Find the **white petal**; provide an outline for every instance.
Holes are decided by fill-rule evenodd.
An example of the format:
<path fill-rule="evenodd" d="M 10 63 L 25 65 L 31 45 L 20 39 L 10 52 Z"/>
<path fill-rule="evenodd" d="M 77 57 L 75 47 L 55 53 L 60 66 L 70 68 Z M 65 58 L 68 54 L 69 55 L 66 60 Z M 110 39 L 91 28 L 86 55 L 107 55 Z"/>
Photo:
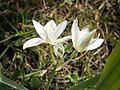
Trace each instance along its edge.
<path fill-rule="evenodd" d="M 80 37 L 79 34 L 80 30 L 79 32 L 78 21 L 76 17 L 76 21 L 75 19 L 72 25 L 71 33 L 72 37 L 73 46 L 75 46 L 78 41 L 79 37 Z"/>
<path fill-rule="evenodd" d="M 87 35 L 82 38 L 81 37 L 82 36 L 78 36 L 80 37 L 78 41 L 77 44 L 78 45 L 85 47 L 87 46 L 92 38 L 93 36 L 94 38 L 94 35 L 96 31 L 97 30 L 92 30 L 94 31 L 89 32 Z"/>
<path fill-rule="evenodd" d="M 54 30 L 56 27 L 56 22 L 55 24 L 54 20 L 50 20 L 49 23 L 48 21 L 44 27 L 45 32 L 50 40 L 52 40 L 54 37 L 53 36 L 55 32 L 55 30 Z"/>
<path fill-rule="evenodd" d="M 84 27 L 83 27 L 81 31 L 79 32 L 79 36 L 82 38 L 88 34 L 89 32 L 89 25 L 88 25 Z"/>
<path fill-rule="evenodd" d="M 56 28 L 56 22 L 55 24 L 54 20 L 49 20 L 51 21 L 47 22 L 45 26 L 46 28 L 50 26 L 51 27 Z"/>
<path fill-rule="evenodd" d="M 98 39 L 99 39 L 100 35 L 100 32 L 97 37 L 97 38 L 92 39 L 94 38 L 92 38 L 89 43 L 89 45 L 93 43 Z"/>
<path fill-rule="evenodd" d="M 85 32 L 87 31 L 86 29 L 84 33 L 84 31 L 80 31 L 79 38 L 78 42 L 79 41 L 77 44 L 79 44 L 85 41 L 85 42 L 88 41 L 88 44 L 90 40 L 94 37 L 96 30 L 97 29 L 94 30 L 90 32 Z"/>
<path fill-rule="evenodd" d="M 96 31 L 95 29 L 94 31 L 92 31 L 83 38 L 80 38 L 78 42 L 77 43 L 75 48 L 79 49 L 77 50 L 80 51 L 84 51 L 87 46 L 88 46 L 90 41 L 94 35 Z"/>
<path fill-rule="evenodd" d="M 98 39 L 91 44 L 85 49 L 89 50 L 93 50 L 97 48 L 103 43 L 104 39 L 99 39 L 101 38 Z M 94 39 L 93 38 L 93 40 L 94 40 Z"/>
<path fill-rule="evenodd" d="M 24 49 L 31 47 L 36 46 L 44 42 L 43 41 L 41 38 L 33 38 L 29 40 L 24 43 L 23 48 Z"/>
<path fill-rule="evenodd" d="M 43 27 L 40 23 L 34 20 L 32 20 L 33 22 L 33 24 L 37 32 L 41 38 L 45 40 L 46 39 L 46 35 Z"/>
<path fill-rule="evenodd" d="M 56 22 L 55 24 L 54 20 L 50 20 L 49 23 L 48 21 L 44 27 L 44 29 L 45 29 L 47 33 L 52 32 L 50 31 L 56 28 Z"/>
<path fill-rule="evenodd" d="M 62 22 L 55 28 L 54 40 L 58 38 L 64 30 L 66 28 L 67 22 L 66 20 Z"/>
<path fill-rule="evenodd" d="M 61 43 L 71 39 L 71 38 L 70 34 L 69 36 L 66 36 L 62 38 L 56 40 L 55 43 Z"/>

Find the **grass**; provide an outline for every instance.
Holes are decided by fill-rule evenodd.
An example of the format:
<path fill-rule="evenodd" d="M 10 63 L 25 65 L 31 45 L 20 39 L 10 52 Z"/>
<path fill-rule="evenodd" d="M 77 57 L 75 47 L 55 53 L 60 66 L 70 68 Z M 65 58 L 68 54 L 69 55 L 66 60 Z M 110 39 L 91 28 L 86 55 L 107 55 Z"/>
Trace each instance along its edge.
<path fill-rule="evenodd" d="M 31 90 L 45 90 L 46 84 L 47 86 L 48 79 L 53 69 L 55 62 L 59 60 L 59 64 L 65 64 L 59 71 L 56 71 L 54 77 L 50 86 L 50 90 L 64 90 L 70 87 L 88 79 L 93 76 L 100 74 L 103 68 L 106 61 L 105 60 L 109 54 L 116 43 L 120 41 L 120 30 L 119 32 L 120 26 L 120 14 L 119 16 L 120 8 L 120 1 L 118 0 L 105 1 L 99 0 L 88 0 L 90 1 L 84 0 L 80 2 L 77 0 L 73 0 L 71 4 L 63 2 L 65 0 L 33 0 L 29 1 L 25 0 L 2 0 L 0 3 L 0 9 L 1 7 L 0 14 L 0 62 L 2 65 L 2 69 L 1 74 L 17 83 L 22 85 Z M 32 26 L 32 18 L 44 25 L 50 20 L 53 19 L 58 23 L 64 20 L 68 20 L 68 24 L 66 30 L 61 35 L 69 35 L 71 27 L 73 21 L 77 16 L 80 29 L 84 26 L 89 24 L 91 30 L 97 28 L 97 33 L 101 33 L 101 37 L 105 39 L 104 43 L 102 46 L 95 50 L 87 52 L 86 54 L 77 52 L 72 54 L 74 50 L 71 41 L 66 42 L 64 45 L 66 51 L 63 58 L 60 60 L 55 58 L 51 46 L 46 44 L 42 44 L 36 47 L 30 48 L 23 50 L 22 47 L 25 41 L 33 37 L 38 36 L 35 30 Z M 69 62 L 69 60 L 71 57 L 73 60 Z M 67 64 L 64 63 L 67 61 Z M 85 55 L 82 57 L 80 56 Z"/>

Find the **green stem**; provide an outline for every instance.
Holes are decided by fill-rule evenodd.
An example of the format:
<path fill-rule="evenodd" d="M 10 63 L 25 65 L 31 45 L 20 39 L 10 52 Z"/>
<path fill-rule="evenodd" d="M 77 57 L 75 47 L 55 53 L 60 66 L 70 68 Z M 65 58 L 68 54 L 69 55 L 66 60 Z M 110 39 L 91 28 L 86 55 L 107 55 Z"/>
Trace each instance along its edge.
<path fill-rule="evenodd" d="M 67 65 L 69 62 L 77 60 L 82 58 L 87 52 L 87 51 L 80 56 L 74 59 L 72 59 L 76 56 L 77 52 L 75 50 L 71 55 L 70 59 L 69 59 L 57 68 L 56 71 L 60 70 L 63 66 Z"/>
<path fill-rule="evenodd" d="M 60 70 L 63 66 L 67 64 L 76 56 L 77 52 L 75 49 L 72 54 L 71 54 L 69 59 L 65 62 L 57 67 L 56 71 Z"/>
<path fill-rule="evenodd" d="M 57 65 L 55 65 L 49 78 L 48 77 L 48 82 L 46 86 L 46 90 L 49 90 L 49 88 L 53 79 L 53 78 L 55 74 L 55 73 L 58 63 L 55 64 Z"/>

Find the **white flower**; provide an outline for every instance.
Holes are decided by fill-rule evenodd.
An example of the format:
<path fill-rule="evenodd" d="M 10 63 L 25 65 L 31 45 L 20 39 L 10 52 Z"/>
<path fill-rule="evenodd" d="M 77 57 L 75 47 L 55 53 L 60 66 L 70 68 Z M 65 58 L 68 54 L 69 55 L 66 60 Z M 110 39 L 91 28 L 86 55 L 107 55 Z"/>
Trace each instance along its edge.
<path fill-rule="evenodd" d="M 99 38 L 100 34 L 99 33 L 97 38 L 93 38 L 95 34 L 96 30 L 96 29 L 90 32 L 89 33 L 89 29 L 88 26 L 85 26 L 80 32 L 78 25 L 78 20 L 77 19 L 73 22 L 71 31 L 72 37 L 73 47 L 79 52 L 84 51 L 93 50 L 97 48 L 103 43 L 104 39 Z"/>
<path fill-rule="evenodd" d="M 66 36 L 62 38 L 58 39 L 58 38 L 64 30 L 66 28 L 67 22 L 68 21 L 64 21 L 62 22 L 57 26 L 55 22 L 53 21 L 55 20 L 51 20 L 44 26 L 43 26 L 38 22 L 34 20 L 33 19 L 33 24 L 36 30 L 40 37 L 38 38 L 33 38 L 29 40 L 24 43 L 23 48 L 24 49 L 31 47 L 36 46 L 42 43 L 48 43 L 54 45 L 56 45 L 62 42 L 64 42 L 69 39 L 71 39 L 71 36 Z"/>

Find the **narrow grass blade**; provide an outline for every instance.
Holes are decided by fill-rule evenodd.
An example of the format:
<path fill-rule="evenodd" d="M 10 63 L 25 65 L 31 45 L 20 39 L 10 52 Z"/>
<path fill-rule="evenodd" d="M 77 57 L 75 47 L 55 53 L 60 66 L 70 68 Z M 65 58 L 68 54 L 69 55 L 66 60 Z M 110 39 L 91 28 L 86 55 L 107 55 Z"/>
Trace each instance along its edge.
<path fill-rule="evenodd" d="M 14 35 L 11 35 L 8 37 L 0 41 L 0 44 L 5 42 L 13 38 L 24 35 L 30 34 L 34 32 L 35 31 L 28 31 L 30 32 L 18 33 Z"/>
<path fill-rule="evenodd" d="M 19 76 L 19 78 L 23 78 L 24 76 L 24 78 L 29 77 L 33 75 L 39 76 L 40 77 L 44 75 L 47 71 L 48 70 L 38 70 L 40 71 L 32 72 L 23 76 Z"/>
<path fill-rule="evenodd" d="M 0 43 L 6 42 L 7 41 L 14 37 L 14 35 L 12 35 L 0 41 Z"/>
<path fill-rule="evenodd" d="M 4 51 L 0 54 L 0 60 L 9 48 L 10 45 L 8 45 Z"/>
<path fill-rule="evenodd" d="M 17 32 L 18 32 L 17 28 L 14 27 L 11 22 L 7 21 L 9 20 L 4 16 L 3 17 L 10 26 Z"/>
<path fill-rule="evenodd" d="M 48 82 L 46 86 L 46 90 L 49 90 L 49 88 L 53 79 L 53 78 L 55 74 L 55 73 L 58 63 L 54 66 L 54 67 L 52 72 L 49 78 L 48 77 Z"/>
<path fill-rule="evenodd" d="M 28 90 L 28 89 L 20 85 L 9 79 L 1 75 L 0 76 L 0 82 L 9 86 L 18 90 Z"/>

